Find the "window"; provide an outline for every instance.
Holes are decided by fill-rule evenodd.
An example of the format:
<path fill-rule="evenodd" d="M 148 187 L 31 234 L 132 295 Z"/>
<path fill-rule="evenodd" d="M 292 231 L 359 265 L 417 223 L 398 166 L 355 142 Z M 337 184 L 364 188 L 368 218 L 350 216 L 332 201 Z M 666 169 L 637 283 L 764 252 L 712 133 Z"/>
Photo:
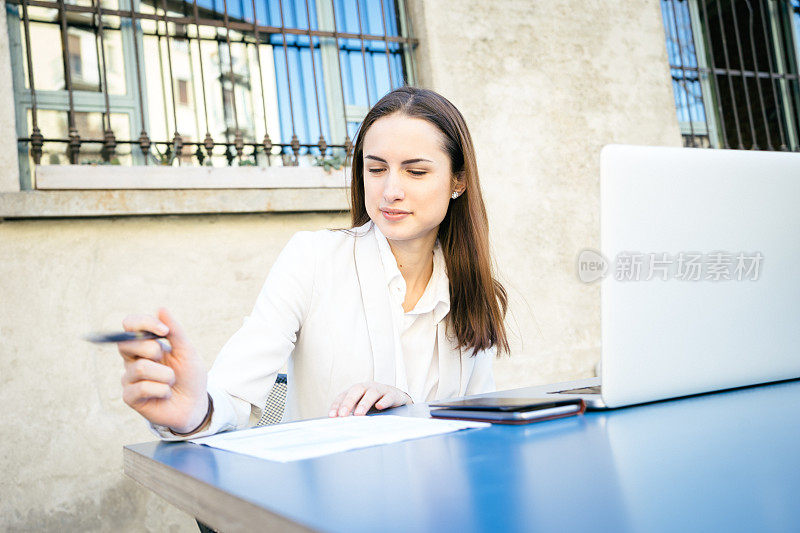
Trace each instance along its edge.
<path fill-rule="evenodd" d="M 687 146 L 701 146 L 721 148 L 800 151 L 800 90 L 798 72 L 798 54 L 800 50 L 800 0 L 662 0 L 661 5 L 675 100 L 682 135 Z"/>
<path fill-rule="evenodd" d="M 73 78 L 80 81 L 83 77 L 82 52 L 81 47 L 81 40 L 80 36 L 73 33 L 68 35 L 69 61 Z"/>
<path fill-rule="evenodd" d="M 20 156 L 21 185 L 24 189 L 35 188 L 30 169 L 37 165 L 67 164 L 178 165 L 321 165 L 323 158 L 344 158 L 357 127 L 372 103 L 393 88 L 414 82 L 413 46 L 404 0 L 87 0 L 47 1 L 11 0 L 7 4 Z"/>
<path fill-rule="evenodd" d="M 188 106 L 189 104 L 188 80 L 180 79 L 177 80 L 178 92 L 178 104 L 184 106 Z"/>

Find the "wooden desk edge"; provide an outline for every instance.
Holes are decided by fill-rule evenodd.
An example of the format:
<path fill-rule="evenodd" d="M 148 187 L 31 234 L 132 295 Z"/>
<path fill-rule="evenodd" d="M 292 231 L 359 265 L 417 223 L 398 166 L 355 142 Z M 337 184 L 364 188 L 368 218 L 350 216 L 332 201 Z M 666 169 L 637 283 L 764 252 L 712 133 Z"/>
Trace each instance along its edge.
<path fill-rule="evenodd" d="M 123 451 L 124 473 L 129 477 L 175 506 L 193 516 L 198 520 L 221 532 L 279 531 L 284 532 L 305 532 L 312 531 L 304 526 L 216 488 L 183 473 L 175 470 L 125 447 Z"/>

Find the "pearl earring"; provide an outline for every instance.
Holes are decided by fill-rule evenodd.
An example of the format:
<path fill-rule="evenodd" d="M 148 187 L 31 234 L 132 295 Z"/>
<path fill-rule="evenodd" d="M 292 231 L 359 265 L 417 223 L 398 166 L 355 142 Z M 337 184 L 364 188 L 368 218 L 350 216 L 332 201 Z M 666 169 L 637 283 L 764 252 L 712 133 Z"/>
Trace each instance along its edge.
<path fill-rule="evenodd" d="M 451 196 L 451 199 L 455 199 L 461 194 L 458 192 L 453 192 Z"/>

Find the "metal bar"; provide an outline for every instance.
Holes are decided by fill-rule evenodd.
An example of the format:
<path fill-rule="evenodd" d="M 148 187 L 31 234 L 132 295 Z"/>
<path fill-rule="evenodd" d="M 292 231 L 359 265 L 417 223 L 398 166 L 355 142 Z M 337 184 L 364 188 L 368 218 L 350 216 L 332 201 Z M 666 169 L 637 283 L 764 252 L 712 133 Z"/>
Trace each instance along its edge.
<path fill-rule="evenodd" d="M 753 29 L 753 11 L 750 0 L 744 0 L 749 13 L 748 29 L 750 41 L 751 51 L 753 58 L 753 67 L 756 72 L 760 72 L 755 46 L 755 39 Z M 764 123 L 767 146 L 767 150 L 772 150 L 773 148 L 770 136 L 770 130 L 766 115 L 765 105 L 762 92 L 761 83 L 759 78 L 755 78 L 754 80 L 756 84 L 761 110 L 762 118 Z"/>
<path fill-rule="evenodd" d="M 380 0 L 381 13 L 382 17 L 382 23 L 386 53 L 387 63 L 387 67 L 389 75 L 390 83 L 390 91 L 394 89 L 394 85 L 392 72 L 391 57 L 389 43 L 386 37 L 388 37 L 387 33 L 385 13 L 384 6 L 384 0 Z"/>
<path fill-rule="evenodd" d="M 60 12 L 59 12 L 61 31 L 62 51 L 62 59 L 64 71 L 65 84 L 68 92 L 69 109 L 68 110 L 68 132 L 70 140 L 67 150 L 67 156 L 71 164 L 77 164 L 78 160 L 81 141 L 75 125 L 73 93 L 71 74 L 71 66 L 69 61 L 68 52 L 69 48 L 68 41 L 68 32 L 66 20 L 66 7 L 65 0 L 60 0 Z"/>
<path fill-rule="evenodd" d="M 793 123 L 791 126 L 787 124 L 787 129 L 791 128 L 790 132 L 791 142 L 794 144 L 796 152 L 800 152 L 800 143 L 797 142 L 796 136 L 797 130 L 795 127 L 800 119 L 800 91 L 798 87 L 799 83 L 795 83 L 795 90 L 791 92 L 794 113 L 790 115 Z M 791 9 L 792 13 L 789 17 L 797 17 L 798 24 L 789 24 L 789 30 L 787 33 L 791 35 L 791 41 L 795 43 L 800 43 L 800 7 L 792 1 Z M 799 61 L 796 53 L 792 54 L 795 60 L 795 68 L 797 68 Z M 787 98 L 787 103 L 786 107 L 789 108 L 789 98 Z"/>
<path fill-rule="evenodd" d="M 239 32 L 243 35 L 239 38 L 231 37 L 231 43 L 252 45 L 256 42 L 254 38 L 249 38 L 247 32 Z M 192 40 L 198 40 L 219 43 L 225 43 L 224 37 L 193 37 Z M 308 46 L 299 42 L 291 43 L 287 43 L 287 47 L 299 49 L 308 49 Z M 350 47 L 346 44 L 342 44 L 339 49 L 354 52 L 360 51 L 360 46 L 356 47 Z M 139 32 L 144 37 L 161 35 L 160 33 L 145 31 Z M 383 52 L 383 43 L 381 43 L 381 48 L 374 50 L 367 46 L 367 52 L 372 53 Z M 32 22 L 44 24 L 58 24 L 51 21 L 37 21 L 32 19 Z M 215 25 L 203 25 L 201 20 L 201 26 L 211 28 L 218 27 Z M 304 31 L 302 36 L 308 36 L 307 31 Z M 265 39 L 261 38 L 262 45 L 266 42 Z M 163 22 L 163 18 L 159 16 L 159 22 Z M 313 37 L 318 37 L 313 31 L 312 33 Z M 251 24 L 248 32 L 253 30 Z M 171 23 L 178 24 L 170 19 Z"/>
<path fill-rule="evenodd" d="M 198 12 L 197 0 L 193 0 L 194 21 L 197 33 L 198 51 L 198 57 L 200 69 L 201 83 L 203 102 L 203 107 L 206 131 L 205 137 L 203 142 L 208 158 L 211 159 L 213 149 L 215 144 L 210 134 L 210 130 L 208 120 L 208 111 L 205 80 L 204 73 L 204 57 L 202 51 L 202 42 L 200 38 L 200 28 Z"/>
<path fill-rule="evenodd" d="M 773 99 L 776 111 L 776 115 L 780 114 L 780 106 L 777 98 L 778 90 L 775 81 L 771 47 L 769 40 L 766 22 L 767 13 L 765 13 L 763 2 L 759 2 L 760 12 L 765 43 L 765 48 L 767 52 L 769 74 L 770 76 L 772 87 Z M 782 152 L 787 150 L 786 140 L 781 117 L 777 116 L 777 120 L 779 128 L 780 139 L 781 143 L 779 148 Z"/>
<path fill-rule="evenodd" d="M 194 18 L 190 16 L 165 16 L 138 12 L 135 18 L 160 22 L 165 20 L 176 25 L 190 25 L 194 23 Z M 415 45 L 419 43 L 417 39 L 394 36 L 375 36 L 366 33 L 363 37 L 366 43 L 383 45 L 383 41 L 387 39 L 390 43 L 406 45 Z M 230 21 L 230 30 L 245 33 L 253 31 L 253 24 L 249 22 L 245 23 L 234 21 Z M 224 23 L 213 19 L 200 19 L 200 26 L 224 28 Z M 260 34 L 267 35 L 277 35 L 281 33 L 279 29 L 269 26 L 257 26 Z M 311 34 L 319 39 L 323 37 L 334 38 L 333 32 L 317 30 L 312 30 Z M 286 28 L 286 34 L 307 36 L 308 31 L 304 29 Z M 131 18 L 127 11 L 123 16 L 117 15 L 121 11 L 103 8 L 104 14 L 124 18 Z M 90 13 L 93 8 L 85 9 L 74 9 L 75 6 L 68 4 L 68 12 Z M 31 18 L 31 22 L 58 25 L 58 21 Z M 354 33 L 339 33 L 340 38 L 358 39 L 360 34 Z M 232 43 L 253 43 L 243 36 L 240 40 L 232 39 Z M 219 39 L 212 37 L 201 37 L 200 39 L 208 41 L 215 41 Z M 145 31 L 140 32 L 145 36 L 154 36 L 158 34 Z M 305 46 L 296 44 L 288 44 L 289 47 L 305 48 Z M 28 0 L 30 5 L 43 3 L 33 0 Z M 8 0 L 9 3 L 21 2 L 24 0 Z M 83 27 L 83 25 L 75 24 L 70 27 Z M 361 49 L 356 47 L 350 51 L 356 51 Z M 376 51 L 369 49 L 370 53 Z"/>
<path fill-rule="evenodd" d="M 770 1 L 765 4 L 770 14 L 768 22 L 771 29 L 770 33 L 772 40 L 773 48 L 776 52 L 775 57 L 776 72 L 790 71 L 794 62 L 793 54 L 788 53 L 791 49 L 786 47 L 786 39 L 790 34 L 793 42 L 800 42 L 800 34 L 794 30 L 794 24 L 787 27 L 781 13 L 786 14 L 786 4 L 779 2 Z M 797 110 L 800 110 L 800 92 L 796 91 L 794 84 L 787 83 L 786 78 L 780 78 L 781 100 L 782 115 L 786 122 L 787 145 L 789 150 L 800 151 L 800 144 L 797 137 L 800 132 L 796 127 L 800 115 L 795 116 Z"/>
<path fill-rule="evenodd" d="M 741 130 L 736 103 L 735 95 L 732 82 L 732 78 L 728 75 L 727 77 L 731 99 L 731 108 L 733 112 L 738 143 L 738 149 L 742 149 L 744 148 L 741 135 Z M 725 64 L 725 70 L 729 72 L 730 68 L 729 58 L 727 48 L 727 41 L 721 11 L 721 0 L 717 0 L 717 12 L 720 32 L 723 44 L 723 48 Z"/>
<path fill-rule="evenodd" d="M 242 45 L 243 47 L 243 63 L 246 74 L 246 85 L 247 89 L 242 94 L 243 100 L 249 98 L 250 108 L 251 112 L 250 117 L 252 121 L 253 129 L 253 138 L 255 139 L 256 128 L 254 116 L 254 111 L 256 106 L 255 99 L 255 92 L 253 88 L 253 82 L 254 78 L 251 66 L 251 59 L 249 51 L 251 44 L 246 43 Z M 250 155 L 252 156 L 254 165 L 258 165 L 258 150 L 254 150 Z M 246 118 L 245 119 L 245 128 L 249 125 Z M 244 130 L 241 135 L 244 136 Z M 245 118 L 247 115 L 245 112 Z"/>
<path fill-rule="evenodd" d="M 32 123 L 30 153 L 35 165 L 39 165 L 41 161 L 43 142 L 43 136 L 38 126 L 37 109 L 37 102 L 32 59 L 31 54 L 29 19 L 27 0 L 22 0 L 23 22 L 25 36 L 26 52 L 29 85 L 31 92 L 31 101 Z"/>
<path fill-rule="evenodd" d="M 182 154 L 182 147 L 183 145 L 182 138 L 178 132 L 177 123 L 177 114 L 175 98 L 175 87 L 172 64 L 168 22 L 165 19 L 164 22 L 166 46 L 170 81 L 170 91 L 172 106 L 174 126 L 173 149 L 179 167 L 181 163 L 180 158 Z M 167 0 L 161 0 L 165 18 L 168 11 Z"/>
<path fill-rule="evenodd" d="M 224 155 L 227 161 L 228 166 L 231 166 L 235 157 L 230 151 L 227 142 L 230 138 L 231 128 L 229 127 L 231 108 L 226 104 L 225 95 L 225 86 L 223 61 L 223 54 L 224 38 L 217 41 L 217 63 L 219 75 L 218 78 L 220 89 L 220 100 L 222 103 L 223 124 L 224 128 L 223 132 L 226 140 Z M 214 0 L 214 5 L 216 9 L 216 0 Z M 236 145 L 232 141 L 231 146 Z M 217 29 L 214 33 L 218 33 Z M 222 145 L 222 143 L 215 143 Z"/>
<path fill-rule="evenodd" d="M 257 24 L 256 9 L 256 5 L 255 0 L 251 0 L 253 12 L 253 30 L 256 43 L 255 42 L 256 57 L 258 64 L 260 88 L 265 131 L 265 136 L 262 143 L 264 148 L 268 166 L 271 166 L 271 151 L 273 144 L 269 136 L 268 129 L 268 124 L 265 100 L 265 96 L 263 80 L 263 75 L 260 52 L 261 43 Z"/>
<path fill-rule="evenodd" d="M 408 7 L 405 0 L 401 0 L 403 5 L 402 9 L 405 23 L 406 33 L 405 39 L 402 41 L 406 49 L 410 46 L 411 50 L 408 54 L 408 56 L 411 68 L 412 82 L 417 84 L 418 76 L 414 52 L 414 48 L 418 43 L 418 41 L 412 37 L 414 34 L 412 24 L 408 12 Z"/>
<path fill-rule="evenodd" d="M 364 71 L 365 82 L 365 86 L 367 97 L 367 101 L 368 107 L 371 107 L 371 101 L 369 91 L 369 84 L 367 72 L 366 59 L 366 54 L 364 42 L 362 25 L 361 21 L 360 0 L 355 0 L 357 11 L 358 22 L 359 32 L 359 37 L 361 45 L 362 58 Z"/>
<path fill-rule="evenodd" d="M 716 69 L 715 65 L 711 39 L 710 38 L 705 41 L 708 49 L 708 56 L 711 62 L 711 71 L 713 78 L 713 85 L 715 93 L 718 112 L 721 124 L 722 139 L 723 143 L 723 148 L 729 148 L 725 126 L 724 117 L 716 73 Z M 707 13 L 707 2 L 700 0 L 700 2 L 703 12 L 704 23 L 706 32 L 710 32 Z"/>
<path fill-rule="evenodd" d="M 138 143 L 142 149 L 147 163 L 147 157 L 151 144 L 169 148 L 171 145 L 179 157 L 182 145 L 199 146 L 199 142 L 186 142 L 179 135 L 177 125 L 177 107 L 175 81 L 171 53 L 171 38 L 176 38 L 174 34 L 169 34 L 169 24 L 178 24 L 191 21 L 184 7 L 184 17 L 170 16 L 168 0 L 162 0 L 163 13 L 137 13 L 132 2 L 130 6 L 125 6 L 126 11 L 104 9 L 98 0 L 96 5 L 93 0 L 89 8 L 70 4 L 50 2 L 39 0 L 8 0 L 12 3 L 24 3 L 26 8 L 29 3 L 34 4 L 48 6 L 52 4 L 58 6 L 61 17 L 62 33 L 62 59 L 65 64 L 65 83 L 70 94 L 69 122 L 71 127 L 67 142 L 80 146 L 80 139 L 77 134 L 75 112 L 75 103 L 72 99 L 72 87 L 68 34 L 66 30 L 66 12 L 77 12 L 90 13 L 99 20 L 91 26 L 96 28 L 96 38 L 100 38 L 100 44 L 97 50 L 102 56 L 98 59 L 99 66 L 103 69 L 100 73 L 105 106 L 104 127 L 107 132 L 111 132 L 110 116 L 112 100 L 108 83 L 104 40 L 105 34 L 104 22 L 108 21 L 109 16 L 118 16 L 124 19 L 130 19 L 134 32 L 134 47 L 137 81 L 139 92 L 139 107 L 141 114 L 142 136 L 137 140 L 126 140 L 114 141 L 119 144 L 129 144 Z M 368 102 L 371 100 L 369 85 L 369 75 L 366 69 L 366 52 L 374 53 L 374 50 L 367 50 L 366 43 L 383 41 L 383 48 L 387 54 L 387 62 L 390 72 L 390 85 L 394 84 L 391 66 L 390 42 L 398 42 L 407 46 L 412 42 L 408 39 L 396 38 L 390 38 L 387 34 L 385 18 L 385 7 L 381 1 L 382 16 L 384 28 L 384 36 L 376 37 L 364 35 L 359 3 L 357 2 L 359 29 L 360 33 L 356 34 L 340 33 L 334 18 L 334 27 L 332 32 L 312 30 L 310 18 L 310 8 L 308 0 L 305 0 L 307 12 L 308 26 L 305 30 L 296 30 L 292 28 L 286 28 L 283 18 L 283 10 L 281 5 L 281 19 L 282 27 L 275 33 L 280 32 L 283 39 L 285 57 L 287 69 L 287 84 L 289 91 L 293 136 L 292 143 L 274 143 L 274 145 L 291 147 L 294 152 L 296 162 L 301 147 L 310 148 L 316 145 L 300 143 L 297 137 L 293 115 L 292 96 L 287 49 L 289 45 L 286 35 L 297 34 L 304 34 L 309 37 L 308 47 L 311 51 L 318 119 L 318 125 L 320 129 L 320 140 L 324 141 L 321 122 L 321 107 L 319 103 L 319 88 L 317 83 L 314 52 L 317 47 L 314 43 L 314 36 L 332 37 L 336 40 L 337 48 L 337 62 L 344 115 L 345 127 L 345 143 L 341 145 L 327 145 L 322 149 L 323 153 L 329 147 L 345 148 L 349 151 L 351 145 L 347 129 L 347 108 L 345 95 L 343 89 L 343 74 L 340 60 L 341 42 L 339 38 L 343 36 L 359 39 L 360 48 L 365 69 L 365 78 Z M 143 103 L 144 93 L 142 74 L 142 66 L 139 61 L 139 54 L 138 37 L 146 33 L 137 31 L 137 19 L 145 19 L 154 20 L 158 24 L 164 22 L 164 35 L 160 33 L 157 25 L 153 34 L 157 39 L 158 43 L 163 102 L 165 119 L 169 116 L 166 94 L 164 67 L 169 69 L 169 81 L 171 86 L 172 116 L 175 129 L 175 138 L 171 141 L 155 141 L 151 143 L 145 127 L 146 122 Z M 261 28 L 271 28 L 259 26 L 256 19 L 254 4 L 253 19 L 247 26 L 241 41 L 246 47 L 253 42 L 256 47 L 256 54 L 259 65 L 259 80 L 262 93 L 262 109 L 264 113 L 265 133 L 267 138 L 268 123 L 266 110 L 263 71 L 260 54 L 260 45 L 263 41 Z M 193 1 L 195 9 L 194 23 L 197 30 L 198 49 L 199 53 L 204 103 L 204 116 L 207 130 L 209 129 L 207 99 L 204 80 L 201 40 L 220 40 L 201 37 L 200 26 L 202 25 L 196 0 Z M 232 48 L 230 44 L 233 40 L 231 36 L 232 28 L 237 24 L 241 24 L 230 20 L 230 15 L 225 4 L 224 13 L 229 19 L 225 23 L 221 24 L 210 21 L 212 27 L 225 27 L 230 61 L 231 80 L 234 90 L 232 97 L 233 102 L 236 107 L 236 76 L 233 70 Z M 164 65 L 161 43 L 161 37 L 166 38 L 166 45 L 168 65 Z M 70 155 L 71 161 L 76 161 L 78 154 L 77 150 L 71 150 Z M 37 137 L 33 131 L 28 141 L 33 143 Z M 94 142 L 107 143 L 108 139 L 97 141 L 88 139 L 84 142 Z M 254 150 L 261 145 L 246 142 L 247 146 L 252 146 Z M 237 130 L 241 133 L 238 123 L 238 112 L 234 111 L 237 124 Z M 164 121 L 168 136 L 170 131 L 168 120 Z M 32 100 L 37 101 L 37 96 L 32 87 Z M 296 43 L 292 47 L 302 48 L 302 44 Z M 229 147 L 232 143 L 219 143 Z M 191 38 L 187 33 L 187 38 L 191 44 Z M 87 22 L 81 26 L 90 27 Z M 192 80 L 194 80 L 194 71 L 192 70 Z M 32 64 L 32 59 L 29 55 L 29 60 Z M 245 146 L 243 142 L 239 146 Z"/>
<path fill-rule="evenodd" d="M 252 73 L 250 69 L 250 60 L 247 42 L 244 45 L 244 64 L 246 68 L 247 76 L 248 81 L 252 79 Z M 244 0 L 239 0 L 240 12 L 243 20 L 246 20 Z M 257 155 L 258 149 L 256 145 L 250 155 L 252 155 L 254 164 L 257 164 Z M 251 108 L 254 109 L 255 107 L 253 100 L 253 91 L 250 89 L 249 93 Z M 239 144 L 241 145 L 243 151 L 244 145 L 242 135 L 240 135 L 241 140 Z M 253 14 L 253 22 L 255 25 L 256 14 L 254 9 Z M 240 163 L 242 160 L 242 154 L 239 155 Z M 255 132 L 255 122 L 254 124 L 254 134 Z M 234 92 L 235 90 L 235 82 L 234 84 Z"/>
<path fill-rule="evenodd" d="M 227 0 L 223 0 L 225 30 L 225 34 L 229 60 L 229 68 L 231 87 L 231 99 L 233 110 L 234 122 L 235 128 L 234 141 L 237 154 L 240 161 L 242 160 L 243 146 L 243 138 L 239 127 L 237 106 L 236 101 L 236 78 L 233 69 L 233 60 L 231 44 L 229 35 L 230 33 L 229 18 L 227 4 Z"/>
<path fill-rule="evenodd" d="M 166 137 L 169 137 L 168 109 L 167 104 L 166 87 L 164 77 L 164 73 L 163 56 L 161 42 L 161 35 L 157 34 L 157 43 L 159 63 L 159 70 L 162 93 L 162 98 Z"/>
<path fill-rule="evenodd" d="M 44 138 L 44 141 L 50 143 L 70 143 L 70 138 Z M 104 139 L 91 139 L 82 139 L 82 143 L 89 144 L 102 144 Z M 155 145 L 161 144 L 162 145 L 172 145 L 172 140 L 157 140 L 152 142 Z M 187 141 L 183 144 L 187 146 L 192 146 L 203 145 L 202 141 Z M 118 144 L 137 144 L 139 140 L 119 140 Z M 313 148 L 317 146 L 316 144 L 300 143 L 300 146 L 306 148 Z M 254 142 L 245 142 L 244 147 L 255 147 L 260 145 Z M 234 146 L 234 142 L 220 142 L 215 143 L 222 146 Z M 17 139 L 20 142 L 31 142 L 31 137 L 21 137 Z M 291 143 L 274 143 L 274 146 L 287 147 L 291 147 Z M 331 144 L 330 148 L 345 148 L 344 144 Z"/>
<path fill-rule="evenodd" d="M 95 9 L 91 14 L 91 23 L 87 29 L 93 32 L 95 40 L 95 58 L 97 69 L 98 80 L 97 91 L 102 93 L 102 64 L 100 52 L 100 48 L 97 42 L 98 40 L 98 26 L 96 20 L 97 17 Z M 90 0 L 92 6 L 95 6 L 95 0 Z M 105 127 L 105 116 L 102 119 L 104 129 Z"/>
<path fill-rule="evenodd" d="M 189 27 L 186 26 L 185 31 L 186 47 L 188 59 L 191 83 L 191 104 L 195 125 L 195 135 L 199 138 L 201 133 L 197 110 L 195 103 L 196 81 L 191 43 L 191 38 L 189 34 Z M 182 10 L 185 15 L 188 2 L 182 3 Z M 202 152 L 199 158 L 203 157 Z"/>
<path fill-rule="evenodd" d="M 247 32 L 242 32 L 238 30 L 243 35 L 239 38 L 231 37 L 231 43 L 238 44 L 246 44 L 250 45 L 255 44 L 255 38 L 248 38 L 248 32 L 252 32 L 253 28 L 251 24 Z M 287 47 L 298 49 L 307 49 L 310 47 L 297 41 L 293 43 L 287 43 Z M 225 39 L 221 37 L 200 37 L 198 40 L 224 43 Z M 360 51 L 360 46 L 354 47 L 349 47 L 346 43 L 341 46 L 341 50 L 347 50 L 352 52 L 356 52 Z M 365 50 L 369 53 L 383 52 L 383 45 L 380 49 L 374 50 L 368 45 Z M 143 31 L 142 36 L 153 36 L 157 34 L 151 32 Z M 307 36 L 308 34 L 305 30 L 301 36 Z M 319 38 L 313 31 L 312 36 Z M 262 44 L 266 41 L 262 38 L 261 40 Z M 215 27 L 217 26 L 203 26 L 205 27 Z M 258 34 L 261 34 L 260 29 Z M 291 32 L 286 33 L 291 35 Z"/>
<path fill-rule="evenodd" d="M 138 141 L 141 150 L 144 156 L 145 165 L 149 165 L 150 140 L 145 127 L 145 113 L 143 99 L 143 94 L 141 76 L 141 70 L 139 58 L 138 40 L 136 18 L 136 14 L 134 8 L 134 0 L 130 0 L 130 18 L 132 27 L 136 73 L 137 81 L 139 106 L 141 121 L 141 133 Z"/>
<path fill-rule="evenodd" d="M 800 80 L 800 74 L 782 73 L 776 73 L 771 75 L 767 72 L 757 72 L 750 70 L 730 70 L 722 68 L 706 68 L 686 66 L 683 68 L 690 73 L 705 74 L 709 73 L 714 74 L 735 77 L 752 78 L 769 79 L 773 78 L 793 81 Z M 671 68 L 679 69 L 680 65 L 669 64 Z"/>
<path fill-rule="evenodd" d="M 743 76 L 742 83 L 745 94 L 745 101 L 752 138 L 751 150 L 758 150 L 758 145 L 756 137 L 754 122 L 750 103 L 749 92 L 746 81 Z M 731 10 L 733 18 L 735 36 L 741 71 L 745 68 L 738 25 L 738 20 L 736 14 L 736 7 L 733 0 L 730 0 Z"/>
<path fill-rule="evenodd" d="M 191 98 L 192 112 L 195 124 L 195 133 L 197 138 L 199 138 L 201 134 L 200 126 L 197 109 L 195 102 L 196 80 L 193 62 L 193 56 L 192 52 L 191 41 L 188 37 L 188 31 L 187 34 L 187 54 L 188 58 L 191 82 Z M 205 156 L 199 148 L 195 154 L 201 164 L 203 163 Z M 198 56 L 199 61 L 203 59 Z"/>
<path fill-rule="evenodd" d="M 243 35 L 239 38 L 231 37 L 231 43 L 238 44 L 246 44 L 250 45 L 255 44 L 255 39 L 248 37 L 248 32 L 252 32 L 253 28 L 251 24 L 247 32 L 237 31 Z M 222 37 L 194 37 L 191 39 L 206 41 L 224 43 L 226 40 Z M 287 43 L 288 48 L 307 49 L 310 47 L 299 42 L 291 43 Z M 360 51 L 360 46 L 348 48 L 348 44 L 343 44 L 339 49 L 355 52 Z M 368 46 L 366 52 L 375 53 L 379 52 L 383 54 L 383 42 L 379 48 L 374 50 Z M 141 36 L 157 36 L 156 32 L 141 31 Z M 51 22 L 41 22 L 32 19 L 32 22 L 47 24 L 58 24 Z M 202 25 L 202 19 L 200 24 L 204 27 L 213 28 L 217 25 Z M 307 30 L 302 33 L 304 37 L 308 35 Z M 267 41 L 262 38 L 261 41 L 263 45 Z M 163 22 L 163 18 L 159 17 L 159 22 Z M 313 31 L 312 33 L 313 37 L 318 37 Z M 175 24 L 180 24 L 171 20 L 169 21 Z M 222 27 L 217 28 L 222 30 Z M 291 32 L 286 33 L 291 35 Z"/>
<path fill-rule="evenodd" d="M 339 32 L 340 38 L 349 39 L 362 39 L 366 41 L 383 41 L 387 39 L 391 42 L 415 45 L 419 44 L 417 39 L 397 36 L 375 36 L 371 35 Z M 193 18 L 188 16 L 165 16 L 154 13 L 147 13 L 137 12 L 136 17 L 140 19 L 147 19 L 157 21 L 166 21 L 178 25 L 188 25 L 193 23 Z M 307 35 L 307 30 L 295 28 L 284 28 L 269 26 L 258 26 L 259 33 L 266 34 L 279 34 L 283 33 L 301 35 Z M 29 6 L 43 7 L 50 9 L 61 9 L 62 1 L 34 0 L 27 0 Z M 249 22 L 233 20 L 229 24 L 230 29 L 244 32 L 252 30 L 253 24 Z M 93 7 L 67 3 L 64 9 L 69 12 L 92 13 L 94 9 Z M 200 19 L 203 26 L 226 28 L 224 22 L 216 19 Z M 107 9 L 105 7 L 103 12 L 110 16 L 125 18 L 129 17 L 129 11 Z M 311 34 L 317 37 L 334 37 L 334 31 L 313 30 Z M 20 5 L 23 0 L 7 0 L 8 3 Z"/>
<path fill-rule="evenodd" d="M 314 54 L 313 36 L 310 34 L 311 24 L 309 5 L 308 0 L 305 0 L 306 11 L 309 34 L 308 33 L 312 67 L 312 78 L 314 85 L 314 92 L 316 104 L 318 124 L 320 134 L 318 142 L 321 157 L 324 157 L 327 149 L 327 145 L 324 138 L 321 122 L 321 113 L 319 101 Z"/>
<path fill-rule="evenodd" d="M 342 103 L 342 107 L 344 123 L 345 139 L 344 143 L 346 152 L 345 155 L 345 166 L 352 147 L 352 143 L 347 128 L 347 117 L 345 95 L 343 88 L 343 75 L 341 66 L 340 47 L 337 24 L 336 17 L 336 9 L 335 0 L 331 0 L 331 6 L 333 15 L 334 31 L 337 53 L 337 63 L 339 74 L 340 88 Z"/>
<path fill-rule="evenodd" d="M 676 33 L 675 35 L 678 48 L 680 64 L 680 68 L 683 74 L 682 83 L 686 99 L 690 130 L 691 134 L 690 138 L 692 147 L 696 147 L 695 140 L 695 134 L 693 124 L 692 110 L 690 101 L 689 91 L 687 87 L 686 74 L 684 67 L 683 51 L 680 36 L 680 28 L 678 24 L 678 19 L 675 7 L 675 0 L 670 0 L 670 4 L 672 10 Z"/>
<path fill-rule="evenodd" d="M 96 7 L 97 25 L 96 37 L 99 33 L 99 50 L 101 57 L 102 85 L 106 110 L 105 117 L 105 126 L 104 137 L 105 141 L 101 152 L 101 156 L 104 161 L 110 161 L 114 154 L 116 143 L 114 134 L 111 128 L 110 113 L 110 108 L 108 91 L 107 68 L 106 63 L 104 37 L 104 29 L 102 15 L 101 0 L 92 0 Z M 97 45 L 97 38 L 94 43 Z"/>
<path fill-rule="evenodd" d="M 300 145 L 299 140 L 296 134 L 294 117 L 293 114 L 293 104 L 291 86 L 289 71 L 288 55 L 286 43 L 286 33 L 282 33 L 284 54 L 285 60 L 286 70 L 287 86 L 289 99 L 290 115 L 292 130 L 291 146 L 294 154 L 294 164 L 297 165 L 298 161 Z M 282 5 L 282 0 L 278 0 L 281 23 L 281 28 L 285 28 L 284 15 Z"/>

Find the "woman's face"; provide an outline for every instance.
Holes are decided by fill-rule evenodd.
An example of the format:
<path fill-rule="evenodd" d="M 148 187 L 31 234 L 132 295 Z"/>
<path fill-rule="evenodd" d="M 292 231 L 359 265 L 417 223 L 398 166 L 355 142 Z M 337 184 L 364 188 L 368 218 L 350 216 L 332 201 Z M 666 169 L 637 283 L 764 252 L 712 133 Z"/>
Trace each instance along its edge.
<path fill-rule="evenodd" d="M 453 181 L 450 158 L 444 150 L 442 133 L 433 125 L 425 120 L 396 113 L 376 120 L 365 134 L 363 146 L 364 188 L 366 208 L 369 217 L 389 240 L 398 241 L 430 240 L 432 245 L 439 225 L 446 214 L 453 189 Z"/>

